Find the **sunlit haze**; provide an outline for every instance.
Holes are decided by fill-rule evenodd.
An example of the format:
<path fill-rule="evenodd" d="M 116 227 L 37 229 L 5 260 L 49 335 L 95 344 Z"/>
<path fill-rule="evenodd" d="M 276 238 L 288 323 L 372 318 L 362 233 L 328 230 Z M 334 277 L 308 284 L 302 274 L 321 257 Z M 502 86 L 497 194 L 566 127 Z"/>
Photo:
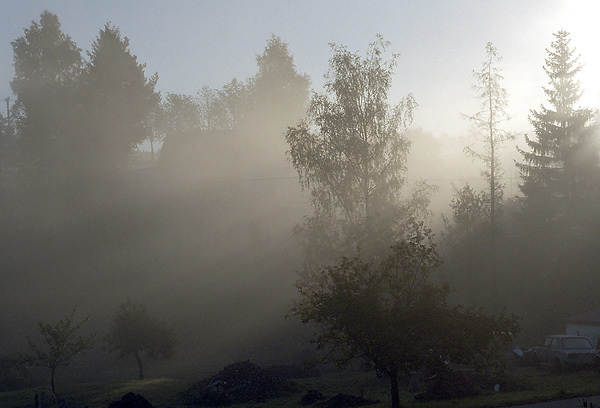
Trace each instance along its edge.
<path fill-rule="evenodd" d="M 130 391 L 143 393 L 155 407 L 225 406 L 266 407 L 314 406 L 337 407 L 365 405 L 364 396 L 377 407 L 429 406 L 427 400 L 469 398 L 468 406 L 506 406 L 585 393 L 600 395 L 599 368 L 600 323 L 600 0 L 0 0 L 0 407 L 101 407 Z M 566 332 L 586 350 L 553 356 L 537 346 L 561 343 Z M 597 368 L 567 379 L 566 365 L 591 362 L 595 356 Z M 257 379 L 269 381 L 252 391 Z"/>
<path fill-rule="evenodd" d="M 562 28 L 572 32 L 572 43 L 582 55 L 581 60 L 585 65 L 580 77 L 584 90 L 584 102 L 598 105 L 600 94 L 598 49 L 594 44 L 600 36 L 596 18 L 599 5 L 594 1 L 545 0 L 531 1 L 373 1 L 315 1 L 289 2 L 267 1 L 172 1 L 110 1 L 96 2 L 25 0 L 2 2 L 0 34 L 0 98 L 11 96 L 9 84 L 13 74 L 11 41 L 21 35 L 24 29 L 46 9 L 58 15 L 63 29 L 85 52 L 100 29 L 108 20 L 130 39 L 131 49 L 139 61 L 147 64 L 147 73 L 159 73 L 158 87 L 160 91 L 194 94 L 204 85 L 218 88 L 234 77 L 243 80 L 253 75 L 256 55 L 262 52 L 266 39 L 273 33 L 287 42 L 299 72 L 309 74 L 314 89 L 320 90 L 330 55 L 329 43 L 344 44 L 352 51 L 362 51 L 380 32 L 391 44 L 391 51 L 401 55 L 395 77 L 392 100 L 412 92 L 419 104 L 413 124 L 437 135 L 444 133 L 455 136 L 467 133 L 470 125 L 462 118 L 478 106 L 470 90 L 473 80 L 471 72 L 481 64 L 487 42 L 493 42 L 503 59 L 502 66 L 510 101 L 508 109 L 513 118 L 510 128 L 521 133 L 530 131 L 527 119 L 529 109 L 536 109 L 545 99 L 541 88 L 547 81 L 542 69 L 546 49 L 552 40 L 552 33 Z"/>

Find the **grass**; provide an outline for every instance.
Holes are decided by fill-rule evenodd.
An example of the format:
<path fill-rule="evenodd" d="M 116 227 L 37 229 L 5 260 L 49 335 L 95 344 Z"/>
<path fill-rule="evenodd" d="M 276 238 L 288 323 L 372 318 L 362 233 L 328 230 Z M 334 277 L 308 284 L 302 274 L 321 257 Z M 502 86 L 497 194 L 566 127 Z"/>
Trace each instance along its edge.
<path fill-rule="evenodd" d="M 600 395 L 600 375 L 594 371 L 580 371 L 561 374 L 529 367 L 519 367 L 512 370 L 512 375 L 525 385 L 526 390 L 522 391 L 496 393 L 491 390 L 484 395 L 476 397 L 443 401 L 416 402 L 413 395 L 403 390 L 401 397 L 402 404 L 408 408 L 484 408 L 499 407 L 567 398 Z M 109 383 L 87 383 L 61 387 L 61 396 L 72 406 L 95 408 L 105 408 L 113 401 L 118 400 L 129 391 L 143 395 L 155 408 L 184 408 L 181 395 L 191 384 L 187 382 L 169 379 L 150 380 Z M 377 378 L 373 373 L 357 372 L 326 373 L 323 377 L 296 380 L 296 392 L 286 397 L 268 400 L 264 403 L 233 405 L 234 408 L 251 407 L 261 408 L 298 407 L 298 402 L 307 391 L 312 389 L 317 390 L 329 397 L 341 393 L 361 395 L 365 398 L 383 401 L 373 408 L 389 407 L 388 381 L 384 378 Z M 13 408 L 33 407 L 35 394 L 45 393 L 46 401 L 52 400 L 49 388 L 39 387 L 31 389 L 0 393 L 0 407 Z"/>

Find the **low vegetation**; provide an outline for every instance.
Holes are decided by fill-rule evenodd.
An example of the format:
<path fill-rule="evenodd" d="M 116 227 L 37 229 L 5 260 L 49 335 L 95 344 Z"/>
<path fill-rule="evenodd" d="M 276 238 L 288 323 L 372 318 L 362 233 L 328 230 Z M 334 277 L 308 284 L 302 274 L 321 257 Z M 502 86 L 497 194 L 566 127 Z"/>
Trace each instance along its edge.
<path fill-rule="evenodd" d="M 402 405 L 407 408 L 486 407 L 497 407 L 575 397 L 580 397 L 600 394 L 600 383 L 597 371 L 581 371 L 558 374 L 552 371 L 540 370 L 533 367 L 514 367 L 507 372 L 511 379 L 519 384 L 521 391 L 504 391 L 501 386 L 500 392 L 495 392 L 492 387 L 483 391 L 483 395 L 468 398 L 421 402 L 415 399 L 416 394 L 409 391 L 408 379 L 404 379 L 400 397 Z M 300 407 L 300 400 L 311 390 L 317 390 L 328 399 L 339 394 L 346 394 L 380 402 L 370 407 L 379 408 L 388 407 L 390 402 L 388 383 L 386 379 L 377 377 L 373 372 L 350 370 L 328 372 L 318 377 L 296 379 L 292 381 L 294 385 L 285 395 L 269 399 L 230 405 L 232 407 Z M 167 379 L 154 379 L 112 383 L 90 383 L 65 386 L 62 394 L 67 406 L 87 406 L 91 408 L 105 408 L 112 402 L 118 400 L 128 392 L 142 395 L 156 408 L 169 407 L 174 408 L 191 406 L 186 404 L 185 394 L 194 384 L 186 381 Z M 44 398 L 47 404 L 51 406 L 51 391 L 48 386 L 0 393 L 0 407 L 19 407 L 34 406 L 36 393 L 40 401 Z"/>

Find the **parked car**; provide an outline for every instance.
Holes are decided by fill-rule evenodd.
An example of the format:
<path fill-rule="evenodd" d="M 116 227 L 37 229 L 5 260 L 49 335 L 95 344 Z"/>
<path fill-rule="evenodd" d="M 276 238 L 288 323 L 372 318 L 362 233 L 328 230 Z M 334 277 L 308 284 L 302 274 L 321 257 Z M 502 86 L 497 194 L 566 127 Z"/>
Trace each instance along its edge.
<path fill-rule="evenodd" d="M 531 349 L 535 353 L 534 357 L 535 363 L 548 364 L 554 365 L 559 370 L 569 367 L 578 367 L 599 365 L 600 362 L 598 352 L 586 337 L 569 335 L 552 335 L 547 337 L 542 347 L 535 347 Z"/>

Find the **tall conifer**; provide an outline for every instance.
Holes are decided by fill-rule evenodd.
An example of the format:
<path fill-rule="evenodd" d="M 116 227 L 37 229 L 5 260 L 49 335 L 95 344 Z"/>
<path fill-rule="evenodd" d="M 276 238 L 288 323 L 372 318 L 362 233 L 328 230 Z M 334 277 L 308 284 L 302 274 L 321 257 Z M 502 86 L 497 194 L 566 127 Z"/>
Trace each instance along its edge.
<path fill-rule="evenodd" d="M 593 120 L 595 115 L 592 109 L 579 107 L 578 103 L 582 94 L 576 76 L 582 68 L 576 50 L 570 46 L 569 32 L 561 30 L 554 34 L 555 38 L 547 52 L 544 69 L 549 78 L 549 87 L 544 89 L 549 105 L 548 109 L 542 105 L 539 111 L 531 110 L 530 121 L 534 128 L 535 138 L 526 137 L 526 142 L 529 147 L 529 151 L 518 149 L 525 161 L 517 164 L 524 182 L 520 187 L 525 197 L 526 208 L 541 217 L 543 221 L 557 220 L 566 214 L 568 210 L 575 211 L 574 205 L 593 194 L 598 176 L 598 147 L 594 142 L 592 137 L 596 126 Z"/>

